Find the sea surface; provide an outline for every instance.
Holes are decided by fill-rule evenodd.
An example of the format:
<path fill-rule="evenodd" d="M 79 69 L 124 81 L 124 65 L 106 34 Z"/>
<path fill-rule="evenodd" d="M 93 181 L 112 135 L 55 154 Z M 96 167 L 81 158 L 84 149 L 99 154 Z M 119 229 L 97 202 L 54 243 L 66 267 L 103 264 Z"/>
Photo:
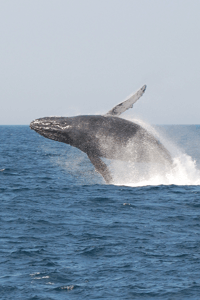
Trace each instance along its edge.
<path fill-rule="evenodd" d="M 159 138 L 172 155 L 174 164 L 170 171 L 165 172 L 161 168 L 131 165 L 119 162 L 108 162 L 112 171 L 115 185 L 106 185 L 101 177 L 95 170 L 85 154 L 68 145 L 46 139 L 33 131 L 27 126 L 0 126 L 0 299 L 40 300 L 91 299 L 200 299 L 200 125 L 190 125 L 150 126 L 144 123 L 144 126 Z"/>

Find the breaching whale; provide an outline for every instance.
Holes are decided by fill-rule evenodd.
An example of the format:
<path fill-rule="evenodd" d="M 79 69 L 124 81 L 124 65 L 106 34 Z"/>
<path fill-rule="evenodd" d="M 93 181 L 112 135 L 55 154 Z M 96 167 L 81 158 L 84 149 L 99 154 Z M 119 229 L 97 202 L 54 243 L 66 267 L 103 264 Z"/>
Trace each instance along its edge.
<path fill-rule="evenodd" d="M 119 117 L 123 112 L 132 107 L 135 102 L 142 96 L 146 89 L 146 85 L 145 85 L 126 100 L 116 106 L 104 115 L 86 115 L 71 117 L 47 117 L 36 119 L 30 123 L 30 128 L 46 138 L 65 143 L 77 148 L 86 153 L 98 173 L 99 172 L 107 183 L 112 183 L 112 177 L 108 167 L 102 160 L 101 158 L 105 158 L 140 163 L 152 163 L 171 164 L 172 160 L 169 152 L 154 136 L 141 126 L 137 124 Z"/>

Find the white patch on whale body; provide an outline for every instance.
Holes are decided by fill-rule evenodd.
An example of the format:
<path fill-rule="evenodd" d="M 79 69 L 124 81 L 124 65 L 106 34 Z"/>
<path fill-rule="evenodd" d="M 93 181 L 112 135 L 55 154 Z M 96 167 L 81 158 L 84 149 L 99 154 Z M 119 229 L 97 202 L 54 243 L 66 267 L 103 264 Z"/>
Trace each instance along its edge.
<path fill-rule="evenodd" d="M 41 127 L 44 130 L 53 130 L 51 129 L 56 130 L 58 129 L 65 130 L 73 127 L 70 125 L 63 126 L 61 125 L 56 121 L 48 122 L 41 120 L 35 120 L 33 123 L 33 125 L 39 128 Z"/>
<path fill-rule="evenodd" d="M 64 130 L 64 129 L 68 129 L 73 127 L 71 125 L 63 126 L 57 125 L 58 127 Z"/>

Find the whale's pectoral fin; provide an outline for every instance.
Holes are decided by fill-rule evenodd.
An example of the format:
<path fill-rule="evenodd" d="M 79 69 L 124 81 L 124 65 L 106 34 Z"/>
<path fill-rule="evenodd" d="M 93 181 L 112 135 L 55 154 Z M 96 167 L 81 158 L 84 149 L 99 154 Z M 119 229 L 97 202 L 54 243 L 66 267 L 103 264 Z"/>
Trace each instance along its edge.
<path fill-rule="evenodd" d="M 96 171 L 101 174 L 104 179 L 106 182 L 107 183 L 111 183 L 113 180 L 109 170 L 107 166 L 99 157 L 94 155 L 88 154 L 88 157 L 93 165 L 94 165 Z"/>
<path fill-rule="evenodd" d="M 127 99 L 121 103 L 117 105 L 113 108 L 107 113 L 103 116 L 118 116 L 127 110 L 127 109 L 132 108 L 134 103 L 142 96 L 146 89 L 146 85 L 143 86 L 143 87 L 139 89 L 136 93 L 132 95 Z"/>

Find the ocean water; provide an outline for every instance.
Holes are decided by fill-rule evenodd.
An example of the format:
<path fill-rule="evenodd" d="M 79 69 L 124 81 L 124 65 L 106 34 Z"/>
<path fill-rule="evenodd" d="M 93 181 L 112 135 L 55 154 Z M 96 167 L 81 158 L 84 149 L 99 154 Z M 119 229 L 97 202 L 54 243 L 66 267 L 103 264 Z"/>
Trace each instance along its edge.
<path fill-rule="evenodd" d="M 200 299 L 200 125 L 182 126 L 161 126 L 153 127 L 143 123 L 146 128 L 154 133 L 172 154 L 174 162 L 173 168 L 167 172 L 160 168 L 132 165 L 119 162 L 109 162 L 115 181 L 114 185 L 106 185 L 99 174 L 95 172 L 86 155 L 76 149 L 64 144 L 48 140 L 30 130 L 28 126 L 0 126 L 0 295 L 0 299 L 14 299 L 51 300 L 74 299 Z"/>

